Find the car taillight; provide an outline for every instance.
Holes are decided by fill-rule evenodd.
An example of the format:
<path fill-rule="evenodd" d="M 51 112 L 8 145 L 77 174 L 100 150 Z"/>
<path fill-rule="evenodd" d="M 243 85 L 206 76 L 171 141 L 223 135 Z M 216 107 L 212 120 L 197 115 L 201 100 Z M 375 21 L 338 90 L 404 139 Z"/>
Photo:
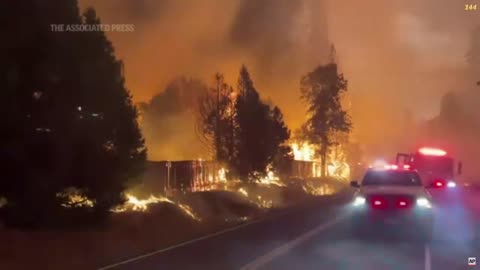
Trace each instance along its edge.
<path fill-rule="evenodd" d="M 378 197 L 374 197 L 376 198 L 371 198 L 371 199 L 370 203 L 372 208 L 379 209 L 383 209 L 388 207 L 387 202 L 384 198 Z"/>
<path fill-rule="evenodd" d="M 397 207 L 402 208 L 404 208 L 408 206 L 408 202 L 405 200 L 399 200 L 397 203 Z"/>

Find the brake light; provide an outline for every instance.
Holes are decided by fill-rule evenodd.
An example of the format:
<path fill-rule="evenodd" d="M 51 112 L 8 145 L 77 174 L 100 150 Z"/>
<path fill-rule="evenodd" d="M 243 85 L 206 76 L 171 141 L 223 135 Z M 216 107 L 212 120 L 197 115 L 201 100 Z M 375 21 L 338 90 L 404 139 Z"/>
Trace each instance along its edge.
<path fill-rule="evenodd" d="M 377 198 L 372 198 L 372 200 L 370 202 L 372 208 L 379 209 L 385 209 L 389 206 L 387 206 L 387 202 L 384 198 L 380 197 L 375 197 Z"/>
<path fill-rule="evenodd" d="M 445 156 L 447 154 L 445 150 L 434 148 L 423 147 L 418 150 L 419 152 L 420 153 L 424 155 L 437 156 Z"/>
<path fill-rule="evenodd" d="M 406 164 L 402 167 L 406 170 L 407 170 L 411 168 L 411 166 L 407 164 Z"/>
<path fill-rule="evenodd" d="M 445 184 L 441 181 L 436 181 L 434 185 L 437 187 L 443 187 L 444 185 Z"/>
<path fill-rule="evenodd" d="M 399 201 L 398 205 L 401 207 L 406 207 L 407 206 L 407 202 L 403 201 Z"/>

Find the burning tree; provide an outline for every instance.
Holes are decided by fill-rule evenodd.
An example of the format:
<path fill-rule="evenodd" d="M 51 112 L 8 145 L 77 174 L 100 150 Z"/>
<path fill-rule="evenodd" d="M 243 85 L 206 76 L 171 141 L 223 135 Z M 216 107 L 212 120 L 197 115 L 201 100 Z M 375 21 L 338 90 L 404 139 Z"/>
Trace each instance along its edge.
<path fill-rule="evenodd" d="M 342 74 L 338 72 L 338 67 L 333 56 L 332 60 L 329 64 L 319 66 L 302 78 L 301 83 L 301 98 L 306 103 L 308 116 L 307 120 L 302 129 L 304 136 L 312 143 L 318 146 L 321 163 L 321 175 L 326 177 L 327 167 L 327 160 L 332 146 L 339 144 L 337 139 L 341 133 L 348 134 L 352 126 L 350 117 L 346 111 L 342 109 L 341 100 L 342 96 L 347 90 L 347 81 Z"/>
<path fill-rule="evenodd" d="M 209 88 L 207 93 L 200 98 L 198 118 L 197 122 L 200 138 L 216 160 L 224 164 L 231 164 L 236 155 L 235 142 L 235 110 L 234 106 L 235 102 L 235 94 L 232 87 L 226 83 L 222 74 L 216 73 L 214 79 L 214 86 Z"/>
<path fill-rule="evenodd" d="M 235 93 L 232 87 L 225 83 L 223 75 L 216 73 L 214 84 L 200 101 L 199 112 L 199 132 L 201 138 L 210 149 L 216 159 L 228 166 L 230 176 L 236 176 L 243 180 L 259 178 L 267 175 L 268 168 L 273 166 L 277 173 L 280 168 L 286 168 L 290 150 L 284 143 L 288 140 L 290 133 L 283 120 L 283 115 L 278 107 L 272 107 L 262 102 L 245 66 L 240 69 L 240 76 L 238 82 L 238 93 Z"/>

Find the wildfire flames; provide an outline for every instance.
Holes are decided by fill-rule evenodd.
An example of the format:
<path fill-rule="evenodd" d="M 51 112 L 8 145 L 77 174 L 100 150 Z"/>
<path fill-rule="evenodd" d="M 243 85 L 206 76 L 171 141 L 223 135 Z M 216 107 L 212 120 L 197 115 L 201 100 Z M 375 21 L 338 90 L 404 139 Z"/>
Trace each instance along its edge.
<path fill-rule="evenodd" d="M 314 159 L 315 153 L 314 146 L 310 144 L 306 143 L 297 143 L 295 142 L 290 145 L 293 151 L 294 157 L 295 160 L 306 161 L 311 161 Z"/>
<path fill-rule="evenodd" d="M 217 172 L 206 177 L 207 181 L 201 183 L 203 184 L 194 191 L 203 190 L 222 189 L 237 192 L 262 208 L 269 208 L 273 207 L 273 200 L 269 196 L 261 197 L 266 194 L 259 195 L 248 191 L 246 186 L 238 187 L 239 181 L 227 181 L 227 170 L 221 167 Z M 118 213 L 130 211 L 147 212 L 151 204 L 166 203 L 174 205 L 186 215 L 197 221 L 202 221 L 190 206 L 172 200 L 167 197 L 150 195 L 147 199 L 141 199 L 127 192 L 126 196 L 127 200 L 124 204 L 110 211 Z M 327 170 L 329 176 L 347 178 L 350 172 L 348 164 L 345 161 L 345 155 L 338 146 L 328 155 Z M 312 176 L 318 177 L 319 167 L 319 162 L 315 154 L 315 146 L 304 142 L 300 143 L 295 142 L 291 145 L 295 160 L 308 161 L 313 162 L 312 171 Z M 67 207 L 93 207 L 95 203 L 87 199 L 81 192 L 74 190 L 69 190 L 57 196 L 65 198 L 66 203 L 62 206 Z M 267 187 L 287 187 L 275 173 L 272 165 L 268 165 L 266 176 L 254 175 L 254 179 L 256 183 Z M 317 187 L 310 183 L 304 183 L 303 190 L 309 194 L 319 196 L 332 194 L 334 191 L 331 187 L 324 185 Z M 0 207 L 4 204 L 0 197 Z"/>
<path fill-rule="evenodd" d="M 227 170 L 225 168 L 221 168 L 218 172 L 219 181 L 224 183 L 227 182 L 226 176 Z"/>
<path fill-rule="evenodd" d="M 166 202 L 174 204 L 174 202 L 167 198 L 163 197 L 156 197 L 152 195 L 147 199 L 145 200 L 141 200 L 134 196 L 129 194 L 127 194 L 128 202 L 127 200 L 126 205 L 130 205 L 132 206 L 132 210 L 137 211 L 145 211 L 148 209 L 148 205 L 154 203 Z"/>
<path fill-rule="evenodd" d="M 147 199 L 140 199 L 133 195 L 127 194 L 127 200 L 124 205 L 112 210 L 114 212 L 124 212 L 129 210 L 134 211 L 139 211 L 143 212 L 147 211 L 150 204 L 152 204 L 164 202 L 176 205 L 187 215 L 193 219 L 198 221 L 202 221 L 193 211 L 188 205 L 177 203 L 165 197 L 157 197 L 152 195 Z"/>
<path fill-rule="evenodd" d="M 334 193 L 334 190 L 330 187 L 327 185 L 323 185 L 319 187 L 316 187 L 310 183 L 307 183 L 304 187 L 303 185 L 303 190 L 307 193 L 315 196 L 319 196 L 330 195 Z"/>
<path fill-rule="evenodd" d="M 242 187 L 238 189 L 238 192 L 244 196 L 247 197 L 253 202 L 257 205 L 262 208 L 269 208 L 273 207 L 273 200 L 270 200 L 262 198 L 263 197 L 259 195 L 255 197 L 256 196 L 250 196 L 254 198 L 250 198 L 249 194 L 246 189 Z"/>
<path fill-rule="evenodd" d="M 348 179 L 350 175 L 350 167 L 346 161 L 346 155 L 340 146 L 336 146 L 327 157 L 327 170 L 328 176 L 331 176 L 344 179 Z M 295 142 L 290 145 L 292 149 L 294 157 L 294 160 L 303 161 L 311 161 L 317 163 L 321 162 L 316 156 L 315 147 L 311 144 L 304 142 Z M 312 176 L 316 177 L 320 176 L 320 170 L 318 164 L 314 164 L 312 167 Z"/>
<path fill-rule="evenodd" d="M 117 213 L 129 211 L 139 211 L 143 212 L 147 211 L 150 204 L 160 203 L 164 202 L 172 204 L 178 206 L 179 209 L 194 220 L 201 221 L 201 220 L 193 211 L 188 205 L 177 203 L 173 201 L 166 197 L 157 197 L 152 195 L 147 199 L 140 199 L 135 196 L 130 194 L 126 194 L 127 200 L 124 204 L 113 209 L 110 211 Z M 69 191 L 56 196 L 67 198 L 65 203 L 61 205 L 68 208 L 77 207 L 94 207 L 94 202 L 88 199 L 76 191 Z M 0 199 L 0 206 L 2 202 Z"/>
<path fill-rule="evenodd" d="M 273 172 L 273 166 L 271 165 L 270 164 L 267 168 L 267 174 L 265 177 L 257 179 L 258 183 L 266 185 L 274 185 L 282 187 L 286 186 L 285 185 L 285 184 L 281 182 L 279 177 Z"/>
<path fill-rule="evenodd" d="M 64 203 L 60 205 L 67 208 L 84 207 L 92 207 L 94 206 L 94 202 L 90 200 L 85 196 L 78 190 L 74 188 L 67 188 L 64 192 L 56 194 L 57 197 L 65 200 L 65 203 Z"/>
<path fill-rule="evenodd" d="M 239 191 L 238 192 L 243 195 L 247 197 L 248 197 L 248 192 L 244 189 L 246 188 L 241 188 L 237 190 Z"/>
<path fill-rule="evenodd" d="M 263 196 L 257 196 L 257 205 L 258 205 L 263 208 L 272 208 L 273 206 L 273 200 L 266 200 L 261 197 Z"/>

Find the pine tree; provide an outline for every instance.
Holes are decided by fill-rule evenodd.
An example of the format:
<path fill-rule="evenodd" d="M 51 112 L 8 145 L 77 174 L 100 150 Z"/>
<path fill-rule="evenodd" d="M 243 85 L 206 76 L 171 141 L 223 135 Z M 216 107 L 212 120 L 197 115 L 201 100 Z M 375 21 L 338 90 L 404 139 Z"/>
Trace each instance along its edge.
<path fill-rule="evenodd" d="M 233 88 L 226 83 L 223 74 L 217 73 L 214 77 L 214 81 L 213 86 L 209 88 L 208 92 L 201 98 L 199 106 L 199 134 L 201 139 L 213 154 L 214 158 L 222 164 L 230 164 L 236 155 L 234 146 L 235 126 L 234 120 L 235 116 L 235 110 L 234 106 L 235 100 Z"/>
<path fill-rule="evenodd" d="M 332 54 L 331 63 L 319 66 L 302 78 L 301 83 L 301 97 L 307 106 L 308 118 L 303 128 L 307 133 L 309 140 L 314 144 L 319 145 L 319 153 L 321 160 L 321 172 L 322 176 L 326 176 L 327 157 L 331 146 L 335 144 L 335 136 L 339 133 L 349 133 L 352 125 L 348 113 L 342 109 L 341 102 L 342 94 L 347 91 L 347 82 L 344 78 L 343 74 L 339 73 L 337 65 L 333 60 L 337 57 Z"/>
<path fill-rule="evenodd" d="M 256 176 L 265 174 L 268 165 L 271 165 L 275 158 L 280 153 L 285 152 L 281 145 L 290 137 L 290 132 L 283 121 L 283 116 L 278 107 L 271 108 L 260 100 L 260 97 L 255 87 L 246 67 L 242 65 L 238 82 L 238 95 L 235 106 L 236 110 L 237 138 L 237 149 L 238 153 L 235 167 L 237 173 L 242 180 L 252 180 Z"/>
<path fill-rule="evenodd" d="M 1 53 L 0 78 L 1 111 L 4 115 L 0 123 L 5 130 L 0 141 L 3 161 L 10 167 L 5 173 L 6 177 L 0 183 L 0 195 L 8 199 L 7 205 L 22 223 L 35 224 L 52 221 L 66 199 L 59 195 L 72 187 L 95 203 L 95 209 L 104 214 L 113 206 L 121 202 L 127 182 L 142 173 L 146 152 L 143 139 L 136 120 L 137 112 L 131 101 L 131 96 L 125 87 L 121 62 L 115 58 L 113 47 L 103 32 L 54 32 L 50 24 L 61 24 L 100 23 L 93 9 L 88 9 L 83 17 L 79 13 L 77 0 L 55 0 L 50 1 L 4 1 L 0 9 L 2 13 L 8 10 L 6 21 L 2 26 L 7 28 L 5 32 L 11 33 Z"/>

